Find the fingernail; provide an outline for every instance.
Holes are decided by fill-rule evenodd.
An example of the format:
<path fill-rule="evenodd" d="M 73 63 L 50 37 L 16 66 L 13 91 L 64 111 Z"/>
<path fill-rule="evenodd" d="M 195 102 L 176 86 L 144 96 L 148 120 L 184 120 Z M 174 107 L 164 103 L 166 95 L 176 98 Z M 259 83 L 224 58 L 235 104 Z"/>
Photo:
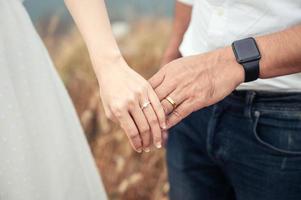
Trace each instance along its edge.
<path fill-rule="evenodd" d="M 138 153 L 142 153 L 142 149 L 140 148 L 136 150 Z"/>
<path fill-rule="evenodd" d="M 159 142 L 154 145 L 159 149 L 162 147 L 161 142 Z"/>
<path fill-rule="evenodd" d="M 144 148 L 144 152 L 148 153 L 149 151 L 150 153 L 150 148 L 148 147 L 146 148 Z"/>
<path fill-rule="evenodd" d="M 166 123 L 163 123 L 161 128 L 164 130 L 168 129 L 167 128 L 167 127 Z"/>

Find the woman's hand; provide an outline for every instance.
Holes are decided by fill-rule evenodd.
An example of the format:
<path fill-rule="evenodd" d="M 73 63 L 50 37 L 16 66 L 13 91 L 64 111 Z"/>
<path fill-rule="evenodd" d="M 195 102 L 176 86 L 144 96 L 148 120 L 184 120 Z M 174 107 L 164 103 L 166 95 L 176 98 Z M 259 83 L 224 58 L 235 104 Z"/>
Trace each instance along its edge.
<path fill-rule="evenodd" d="M 112 119 L 118 121 L 128 136 L 134 149 L 140 153 L 142 150 L 149 151 L 152 139 L 157 147 L 161 147 L 162 140 L 161 129 L 165 127 L 165 117 L 163 109 L 155 93 L 146 80 L 127 66 L 121 55 L 117 43 L 112 33 L 108 16 L 106 10 L 104 0 L 91 0 L 87 1 L 69 0 L 65 0 L 66 4 L 78 27 L 87 45 L 91 59 L 93 63 L 93 67 L 99 81 L 101 96 L 107 116 Z"/>
<path fill-rule="evenodd" d="M 161 128 L 166 130 L 165 114 L 163 109 L 157 96 L 147 80 L 146 80 L 127 65 L 123 58 L 120 58 L 104 67 L 101 68 L 101 71 L 95 71 L 98 77 L 100 88 L 100 92 L 107 117 L 120 124 L 120 125 L 126 133 L 134 149 L 138 152 L 142 152 L 143 149 L 146 153 L 150 151 L 150 146 L 153 142 L 157 148 L 161 148 L 162 144 L 162 135 Z M 105 63 L 101 63 L 102 66 Z"/>

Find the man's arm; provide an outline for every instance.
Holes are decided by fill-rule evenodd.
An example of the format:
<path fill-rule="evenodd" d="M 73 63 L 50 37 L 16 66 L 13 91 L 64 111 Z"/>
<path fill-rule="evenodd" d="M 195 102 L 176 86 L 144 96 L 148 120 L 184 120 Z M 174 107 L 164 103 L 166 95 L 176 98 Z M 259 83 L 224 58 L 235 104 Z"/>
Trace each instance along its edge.
<path fill-rule="evenodd" d="M 260 62 L 260 78 L 269 78 L 301 72 L 301 25 L 298 25 L 280 32 L 278 32 L 268 35 L 256 38 L 257 43 L 259 48 L 262 55 L 262 58 Z"/>
<path fill-rule="evenodd" d="M 166 65 L 156 74 L 151 78 L 150 83 L 155 90 L 168 116 L 168 128 L 176 124 L 192 112 L 214 104 L 221 100 L 232 92 L 239 85 L 244 82 L 244 69 L 236 60 L 231 47 L 229 46 L 207 53 L 178 59 Z M 269 78 L 301 72 L 301 25 L 299 25 L 279 32 L 255 38 L 261 53 L 262 58 L 260 62 L 260 78 Z M 166 100 L 167 96 L 173 99 L 176 104 L 175 108 L 171 105 L 170 101 Z"/>
<path fill-rule="evenodd" d="M 174 20 L 173 21 L 172 30 L 169 42 L 162 59 L 161 64 L 164 65 L 168 63 L 173 60 L 181 57 L 181 55 L 179 51 L 179 47 L 182 41 L 184 35 L 188 27 L 190 21 L 192 6 L 187 4 L 176 1 L 175 8 Z"/>

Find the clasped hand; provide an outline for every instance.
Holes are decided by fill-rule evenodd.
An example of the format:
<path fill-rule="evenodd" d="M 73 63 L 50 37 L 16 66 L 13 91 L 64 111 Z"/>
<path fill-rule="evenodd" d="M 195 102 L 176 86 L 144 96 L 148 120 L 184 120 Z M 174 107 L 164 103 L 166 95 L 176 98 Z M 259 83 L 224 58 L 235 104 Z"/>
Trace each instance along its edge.
<path fill-rule="evenodd" d="M 105 68 L 108 70 L 105 77 L 99 78 L 101 95 L 106 113 L 107 117 L 119 123 L 127 135 L 133 147 L 137 152 L 150 151 L 150 146 L 153 142 L 159 149 L 163 141 L 163 136 L 168 128 L 170 128 L 179 122 L 191 113 L 198 110 L 216 103 L 232 92 L 244 79 L 244 72 L 242 67 L 236 62 L 231 48 L 227 47 L 209 53 L 176 59 L 162 67 L 148 82 L 142 77 L 130 68 L 122 59 L 110 67 Z M 110 82 L 115 84 L 107 86 Z"/>
<path fill-rule="evenodd" d="M 176 59 L 162 67 L 160 71 L 155 74 L 149 81 L 154 89 L 162 105 L 167 117 L 167 128 L 170 128 L 179 122 L 191 113 L 216 103 L 231 93 L 244 79 L 244 73 L 243 69 L 236 61 L 231 48 L 228 47 L 204 54 Z M 175 109 L 168 99 L 172 99 L 176 104 Z"/>

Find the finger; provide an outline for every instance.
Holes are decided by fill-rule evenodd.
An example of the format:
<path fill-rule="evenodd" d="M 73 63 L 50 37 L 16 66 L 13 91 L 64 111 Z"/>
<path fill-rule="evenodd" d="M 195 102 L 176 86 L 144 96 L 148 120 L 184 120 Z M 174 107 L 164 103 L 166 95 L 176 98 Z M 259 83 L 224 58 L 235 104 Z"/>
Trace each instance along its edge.
<path fill-rule="evenodd" d="M 161 129 L 159 124 L 158 119 L 154 110 L 151 104 L 150 105 L 143 109 L 143 111 L 148 121 L 148 123 L 150 127 L 153 138 L 153 141 L 155 145 L 157 148 L 161 148 L 162 146 L 162 134 Z"/>
<path fill-rule="evenodd" d="M 193 112 L 193 110 L 192 105 L 187 101 L 185 101 L 181 104 L 168 116 L 167 121 L 167 125 L 168 129 L 180 122 L 180 121 L 186 117 L 191 113 Z"/>
<path fill-rule="evenodd" d="M 149 152 L 150 150 L 150 144 L 151 132 L 148 121 L 147 120 L 141 108 L 139 103 L 137 101 L 137 104 L 135 106 L 130 112 L 132 116 L 139 131 L 142 142 L 143 149 L 145 152 Z"/>
<path fill-rule="evenodd" d="M 165 112 L 161 104 L 161 103 L 156 95 L 157 94 L 153 91 L 154 90 L 150 88 L 148 92 L 149 99 L 155 112 L 157 117 L 159 121 L 160 126 L 162 129 L 166 129 L 167 128 L 166 121 Z"/>
<path fill-rule="evenodd" d="M 161 101 L 169 95 L 167 94 L 169 94 L 176 89 L 177 86 L 174 81 L 170 80 L 168 80 L 164 79 L 164 80 L 159 86 L 154 89 L 154 90 L 160 101 Z"/>
<path fill-rule="evenodd" d="M 165 73 L 164 73 L 163 69 L 161 69 L 148 80 L 150 84 L 153 87 L 151 88 L 155 88 L 157 87 L 163 82 L 165 77 Z"/>
<path fill-rule="evenodd" d="M 176 107 L 182 103 L 186 100 L 185 91 L 184 91 L 180 89 L 177 89 L 173 91 L 169 95 L 161 101 L 161 104 L 164 110 L 166 115 L 168 115 L 175 109 L 174 107 L 166 98 L 169 97 L 176 103 Z"/>
<path fill-rule="evenodd" d="M 136 151 L 140 153 L 142 152 L 142 141 L 139 134 L 138 130 L 134 122 L 129 113 L 128 114 L 127 112 L 122 115 L 124 117 L 121 117 L 118 119 L 120 123 L 121 128 L 124 130 L 127 135 L 132 146 L 135 150 Z"/>

